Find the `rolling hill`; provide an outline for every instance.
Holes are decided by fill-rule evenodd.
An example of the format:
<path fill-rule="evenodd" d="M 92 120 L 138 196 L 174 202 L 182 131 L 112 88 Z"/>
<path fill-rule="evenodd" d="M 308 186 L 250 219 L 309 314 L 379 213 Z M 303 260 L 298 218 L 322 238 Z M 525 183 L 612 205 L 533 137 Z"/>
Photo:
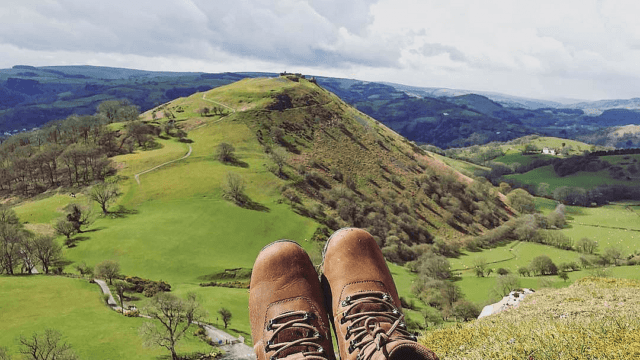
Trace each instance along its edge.
<path fill-rule="evenodd" d="M 174 100 L 141 114 L 149 126 L 160 127 L 170 122 L 189 134 L 183 140 L 163 134 L 155 140 L 158 146 L 112 157 L 118 175 L 110 180 L 116 182 L 122 194 L 117 204 L 122 211 L 98 217 L 86 232 L 77 236 L 75 246 L 64 248 L 65 257 L 72 263 L 64 271 L 75 274 L 74 265 L 85 262 L 89 267 L 107 259 L 119 262 L 123 274 L 168 282 L 179 297 L 194 291 L 209 314 L 208 321 L 215 324 L 215 313 L 222 307 L 228 308 L 234 315 L 229 332 L 249 338 L 248 295 L 245 288 L 200 287 L 205 280 L 217 278 L 230 269 L 250 269 L 260 249 L 274 240 L 285 238 L 299 242 L 318 263 L 323 239 L 333 230 L 345 226 L 364 227 L 373 234 L 389 260 L 401 264 L 415 257 L 422 245 L 433 244 L 444 247 L 447 239 L 457 239 L 498 225 L 509 217 L 502 198 L 487 185 L 476 182 L 452 169 L 382 124 L 355 109 L 315 83 L 296 76 L 272 78 L 251 78 Z M 70 202 L 86 203 L 88 188 L 71 198 L 67 189 L 56 189 L 17 203 L 15 209 L 20 219 L 35 231 L 50 232 L 51 226 Z M 229 173 L 239 175 L 245 186 L 243 201 L 235 203 L 224 196 Z M 404 267 L 391 264 L 394 274 L 398 276 L 400 292 L 407 298 L 415 298 L 410 292 L 412 275 Z M 233 161 L 220 161 L 217 151 L 222 142 L 235 147 Z M 16 334 L 20 326 L 0 326 L 4 334 Z M 181 158 L 185 158 L 137 176 L 144 170 Z M 407 310 L 407 317 L 420 320 L 420 312 Z M 126 131 L 127 127 L 117 123 L 109 126 L 115 131 Z M 28 311 L 14 319 L 16 324 L 30 316 Z M 223 109 L 215 114 L 203 112 L 205 107 Z M 2 289 L 10 293 L 17 284 L 7 283 Z M 71 341 L 82 341 L 80 334 L 70 333 Z M 142 296 L 134 303 L 142 307 L 147 300 Z M 284 159 L 281 168 L 277 166 L 276 154 Z M 478 213 L 478 207 L 491 210 Z M 141 358 L 151 354 L 139 352 Z"/>

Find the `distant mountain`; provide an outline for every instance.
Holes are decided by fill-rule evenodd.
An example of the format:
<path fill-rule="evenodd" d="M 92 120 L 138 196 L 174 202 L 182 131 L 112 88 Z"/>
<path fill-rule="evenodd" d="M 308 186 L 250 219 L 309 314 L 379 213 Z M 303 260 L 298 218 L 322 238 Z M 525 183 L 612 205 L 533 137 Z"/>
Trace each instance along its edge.
<path fill-rule="evenodd" d="M 425 96 L 438 98 L 443 97 L 448 98 L 471 94 L 476 94 L 484 96 L 506 107 L 531 109 L 550 108 L 557 108 L 564 107 L 563 103 L 555 101 L 534 99 L 527 98 L 508 95 L 492 92 L 443 88 L 423 87 L 418 87 L 392 83 L 384 83 L 408 94 L 421 97 Z"/>
<path fill-rule="evenodd" d="M 36 67 L 19 65 L 9 69 L 0 69 L 0 132 L 15 131 L 37 127 L 52 120 L 61 119 L 73 114 L 85 115 L 94 113 L 98 104 L 105 100 L 126 98 L 144 111 L 181 96 L 187 96 L 198 91 L 205 91 L 215 87 L 231 83 L 252 75 L 247 74 L 237 74 L 227 73 L 217 74 L 174 72 L 158 72 L 116 68 L 87 66 L 62 66 Z"/>
<path fill-rule="evenodd" d="M 524 125 L 515 118 L 507 116 L 503 119 L 477 110 L 474 106 L 468 106 L 468 102 L 457 103 L 430 97 L 415 97 L 393 87 L 385 84 L 329 78 L 318 78 L 318 83 L 339 96 L 344 100 L 368 115 L 382 122 L 410 140 L 422 143 L 428 143 L 444 148 L 481 144 L 492 141 L 505 141 L 536 132 L 536 130 Z M 494 104 L 499 108 L 500 104 Z"/>
<path fill-rule="evenodd" d="M 473 92 L 466 90 L 420 87 L 337 78 L 317 77 L 317 83 L 335 93 L 342 99 L 368 115 L 387 125 L 409 139 L 421 143 L 429 143 L 445 148 L 508 140 L 534 133 L 572 138 L 583 137 L 612 126 L 640 125 L 640 112 L 635 111 L 640 105 L 640 99 L 585 102 L 568 105 L 555 101 L 530 99 L 489 92 Z M 238 73 L 163 72 L 92 66 L 56 66 L 38 67 L 19 65 L 9 69 L 0 70 L 0 132 L 16 132 L 40 126 L 52 120 L 61 119 L 73 114 L 93 114 L 101 101 L 126 98 L 144 111 L 177 98 L 204 91 L 250 77 L 274 77 L 275 73 L 242 72 Z"/>

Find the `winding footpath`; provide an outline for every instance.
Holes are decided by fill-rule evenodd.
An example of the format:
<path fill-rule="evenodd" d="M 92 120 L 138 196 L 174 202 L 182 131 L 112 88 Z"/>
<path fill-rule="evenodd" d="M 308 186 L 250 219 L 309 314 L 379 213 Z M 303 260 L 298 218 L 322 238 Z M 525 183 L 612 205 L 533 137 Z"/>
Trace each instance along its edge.
<path fill-rule="evenodd" d="M 134 175 L 136 181 L 140 186 L 140 183 L 139 176 L 146 173 L 153 171 L 168 164 L 182 160 L 190 156 L 192 152 L 192 147 L 193 146 L 189 145 L 189 150 L 186 155 L 181 158 L 169 161 L 146 170 Z"/>
<path fill-rule="evenodd" d="M 186 155 L 178 159 L 172 160 L 143 171 L 134 175 L 134 177 L 138 185 L 140 185 L 140 181 L 139 176 L 148 173 L 166 165 L 188 158 L 192 153 L 192 147 L 193 146 L 189 145 L 189 149 Z M 218 102 L 205 98 L 206 92 L 201 99 L 224 107 L 231 110 L 234 114 L 236 110 L 228 106 Z M 210 124 L 214 124 L 220 122 L 230 115 L 226 115 L 213 122 L 203 124 L 190 130 L 195 130 Z"/>

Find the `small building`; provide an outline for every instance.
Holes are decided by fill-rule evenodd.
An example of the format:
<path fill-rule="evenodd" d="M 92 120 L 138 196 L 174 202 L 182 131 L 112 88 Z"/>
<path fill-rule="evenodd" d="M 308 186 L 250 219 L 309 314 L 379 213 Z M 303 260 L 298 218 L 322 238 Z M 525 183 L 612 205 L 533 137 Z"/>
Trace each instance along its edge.
<path fill-rule="evenodd" d="M 549 148 L 545 147 L 546 148 L 543 148 L 542 152 L 543 154 L 556 155 L 556 150 L 554 149 Z"/>

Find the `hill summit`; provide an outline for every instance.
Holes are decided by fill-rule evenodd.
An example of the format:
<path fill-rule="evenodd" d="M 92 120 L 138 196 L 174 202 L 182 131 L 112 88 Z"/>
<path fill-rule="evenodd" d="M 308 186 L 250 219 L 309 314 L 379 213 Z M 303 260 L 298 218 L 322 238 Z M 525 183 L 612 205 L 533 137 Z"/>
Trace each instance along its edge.
<path fill-rule="evenodd" d="M 401 262 L 409 260 L 413 255 L 401 255 L 401 248 L 435 242 L 437 237 L 459 238 L 469 234 L 479 234 L 483 229 L 495 227 L 508 217 L 501 197 L 486 183 L 475 182 L 449 167 L 379 122 L 358 111 L 315 83 L 298 76 L 289 75 L 276 78 L 260 78 L 246 79 L 189 98 L 196 100 L 204 99 L 234 109 L 228 121 L 242 124 L 252 131 L 271 163 L 266 164 L 267 168 L 283 181 L 283 195 L 296 212 L 314 219 L 331 230 L 350 225 L 365 228 L 374 235 L 391 259 Z"/>

